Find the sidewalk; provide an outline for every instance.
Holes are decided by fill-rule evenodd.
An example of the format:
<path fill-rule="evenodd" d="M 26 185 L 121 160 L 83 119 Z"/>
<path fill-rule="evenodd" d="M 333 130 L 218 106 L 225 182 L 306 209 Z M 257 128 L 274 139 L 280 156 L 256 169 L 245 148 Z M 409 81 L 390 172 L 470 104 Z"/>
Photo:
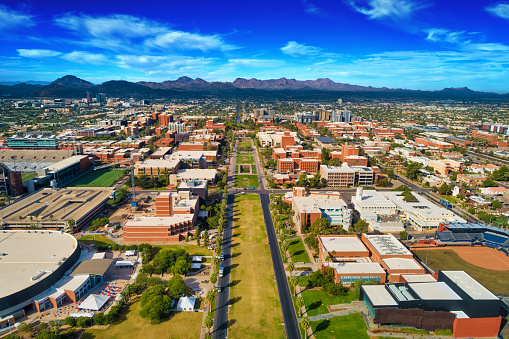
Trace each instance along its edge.
<path fill-rule="evenodd" d="M 309 257 L 312 264 L 312 270 L 315 271 L 319 270 L 321 268 L 318 262 L 317 264 L 316 262 L 313 255 L 308 246 L 304 240 L 304 238 L 301 234 L 300 238 L 302 239 L 302 242 Z"/>

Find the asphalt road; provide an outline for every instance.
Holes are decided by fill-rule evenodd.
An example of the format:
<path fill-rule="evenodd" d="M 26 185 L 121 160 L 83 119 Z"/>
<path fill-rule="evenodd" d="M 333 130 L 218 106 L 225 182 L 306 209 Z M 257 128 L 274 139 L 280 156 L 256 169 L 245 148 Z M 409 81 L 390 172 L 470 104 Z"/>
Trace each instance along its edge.
<path fill-rule="evenodd" d="M 218 279 L 217 285 L 221 287 L 221 292 L 216 295 L 216 308 L 214 316 L 214 323 L 212 335 L 214 339 L 227 338 L 228 322 L 229 294 L 231 255 L 232 229 L 234 198 L 235 191 L 233 187 L 234 182 L 236 158 L 236 150 L 238 146 L 238 141 L 236 141 L 234 151 L 231 157 L 230 162 L 227 185 L 228 185 L 227 205 L 225 212 L 225 225 L 223 235 L 223 241 L 222 245 L 225 256 L 223 263 L 225 268 L 224 269 L 223 277 Z"/>
<path fill-rule="evenodd" d="M 269 209 L 270 200 L 269 197 L 269 192 L 264 189 L 263 172 L 256 150 L 253 145 L 258 178 L 260 186 L 257 193 L 259 193 L 263 212 L 273 265 L 283 318 L 287 338 L 301 338 L 300 331 L 294 307 L 291 293 L 287 279 L 285 270 L 281 256 L 275 231 Z"/>

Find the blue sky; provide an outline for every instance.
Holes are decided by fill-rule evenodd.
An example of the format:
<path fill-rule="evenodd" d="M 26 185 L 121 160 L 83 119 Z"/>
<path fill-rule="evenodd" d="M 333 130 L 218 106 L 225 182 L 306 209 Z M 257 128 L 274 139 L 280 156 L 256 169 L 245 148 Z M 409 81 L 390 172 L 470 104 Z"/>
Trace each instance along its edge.
<path fill-rule="evenodd" d="M 509 2 L 462 0 L 337 0 L 333 1 L 313 0 L 201 1 L 194 0 L 52 1 L 34 0 L 30 2 L 0 0 L 0 81 L 35 80 L 51 81 L 69 73 L 96 83 L 114 79 L 154 81 L 173 80 L 181 76 L 199 77 L 211 81 L 231 81 L 238 77 L 268 79 L 284 77 L 302 80 L 326 77 L 338 82 L 379 87 L 403 88 L 429 90 L 466 86 L 479 91 L 509 92 Z"/>

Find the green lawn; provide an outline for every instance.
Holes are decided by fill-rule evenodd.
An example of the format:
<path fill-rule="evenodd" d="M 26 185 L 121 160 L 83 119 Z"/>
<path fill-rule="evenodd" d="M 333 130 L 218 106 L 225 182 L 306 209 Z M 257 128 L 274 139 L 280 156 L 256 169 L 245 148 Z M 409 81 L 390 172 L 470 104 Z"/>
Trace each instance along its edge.
<path fill-rule="evenodd" d="M 329 312 L 326 305 L 333 305 L 345 303 L 349 303 L 353 301 L 358 299 L 358 298 L 354 290 L 350 291 L 344 296 L 331 296 L 326 292 L 322 290 L 306 290 L 301 292 L 301 294 L 304 299 L 308 316 L 316 316 L 320 314 L 325 314 Z"/>
<path fill-rule="evenodd" d="M 503 294 L 509 294 L 509 286 L 506 282 L 509 281 L 509 271 L 498 271 L 482 268 L 469 263 L 460 258 L 458 254 L 452 250 L 446 249 L 434 249 L 429 251 L 428 263 L 436 270 L 463 270 L 491 291 L 491 292 Z M 414 251 L 422 259 L 426 258 L 426 250 Z"/>
<path fill-rule="evenodd" d="M 95 245 L 96 248 L 100 246 L 105 245 L 103 246 L 115 245 L 115 242 L 105 236 L 101 235 L 86 235 L 79 239 L 78 240 L 78 241 L 88 245 L 91 245 L 95 243 Z M 95 242 L 94 241 L 94 236 L 95 238 Z"/>
<path fill-rule="evenodd" d="M 254 164 L 252 164 L 252 172 L 253 174 L 257 174 L 256 165 Z"/>
<path fill-rule="evenodd" d="M 170 319 L 166 320 L 159 324 L 155 325 L 150 324 L 148 320 L 140 317 L 139 313 L 140 309 L 140 303 L 135 301 L 119 319 L 124 319 L 104 330 L 86 330 L 81 337 L 83 339 L 108 339 L 139 338 L 173 338 L 186 339 L 184 338 L 194 339 L 199 338 L 200 335 L 203 313 L 199 312 L 179 312 L 173 313 Z"/>
<path fill-rule="evenodd" d="M 452 204 L 457 204 L 459 200 L 456 198 L 452 196 L 440 196 L 442 200 L 443 199 L 447 201 Z"/>
<path fill-rule="evenodd" d="M 251 141 L 241 141 L 238 146 L 239 148 L 242 147 L 252 147 Z"/>
<path fill-rule="evenodd" d="M 230 325 L 228 332 L 228 337 L 235 338 L 285 338 L 285 333 L 280 303 L 276 284 L 273 277 L 274 273 L 262 210 L 259 195 L 247 194 L 240 196 L 235 196 L 235 202 L 233 224 L 231 271 L 231 279 L 229 321 Z"/>
<path fill-rule="evenodd" d="M 306 263 L 311 263 L 310 259 L 306 251 L 303 243 L 301 239 L 300 238 L 298 239 L 290 240 L 288 243 L 289 247 L 288 251 L 290 255 L 291 259 L 293 263 L 301 262 Z"/>
<path fill-rule="evenodd" d="M 117 169 L 105 169 L 101 170 L 91 171 L 83 176 L 72 182 L 69 186 L 74 187 L 108 187 L 113 185 L 117 180 L 123 176 L 123 170 Z"/>
<path fill-rule="evenodd" d="M 213 251 L 203 247 L 192 244 L 185 244 L 179 245 L 181 244 L 177 245 L 154 245 L 153 248 L 156 249 L 168 249 L 168 248 L 176 250 L 179 249 L 183 249 L 187 251 L 189 255 L 193 255 L 208 256 L 212 255 Z"/>
<path fill-rule="evenodd" d="M 237 155 L 236 159 L 236 163 L 239 164 L 254 164 L 254 156 L 252 155 L 248 155 L 240 154 L 242 155 Z"/>
<path fill-rule="evenodd" d="M 245 185 L 255 187 L 255 188 L 259 187 L 258 182 L 257 176 L 255 175 L 236 175 L 235 178 L 234 187 L 238 187 L 241 188 Z"/>
<path fill-rule="evenodd" d="M 22 179 L 23 182 L 31 179 L 37 176 L 37 173 L 21 173 Z"/>
<path fill-rule="evenodd" d="M 311 328 L 316 339 L 331 338 L 368 339 L 370 338 L 367 333 L 367 328 L 361 314 L 357 313 L 344 316 L 335 317 L 319 321 L 311 322 Z"/>

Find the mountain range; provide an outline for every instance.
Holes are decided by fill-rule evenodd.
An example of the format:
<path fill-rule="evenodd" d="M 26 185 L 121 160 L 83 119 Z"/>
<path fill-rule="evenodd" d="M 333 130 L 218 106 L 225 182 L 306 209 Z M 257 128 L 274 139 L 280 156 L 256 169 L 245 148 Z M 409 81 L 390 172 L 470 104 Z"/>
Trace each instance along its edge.
<path fill-rule="evenodd" d="M 146 98 L 203 95 L 234 95 L 261 96 L 269 94 L 274 95 L 294 95 L 298 92 L 302 97 L 302 92 L 311 92 L 323 97 L 323 93 L 329 92 L 332 96 L 338 96 L 340 91 L 354 95 L 385 95 L 410 97 L 414 96 L 419 97 L 478 97 L 501 98 L 509 97 L 509 94 L 501 95 L 493 93 L 476 92 L 465 87 L 459 88 L 445 88 L 440 91 L 419 91 L 404 89 L 379 88 L 368 86 L 361 86 L 335 82 L 327 78 L 299 81 L 301 80 L 283 78 L 266 80 L 238 78 L 232 82 L 209 82 L 199 78 L 194 79 L 184 76 L 172 81 L 154 82 L 134 82 L 112 80 L 97 85 L 72 75 L 67 75 L 48 84 L 34 82 L 28 83 L 15 83 L 11 85 L 0 85 L 0 96 L 9 97 L 58 98 L 62 97 L 71 98 L 84 98 L 86 91 L 92 91 L 94 96 L 97 93 L 104 93 L 110 97 L 148 97 Z"/>

